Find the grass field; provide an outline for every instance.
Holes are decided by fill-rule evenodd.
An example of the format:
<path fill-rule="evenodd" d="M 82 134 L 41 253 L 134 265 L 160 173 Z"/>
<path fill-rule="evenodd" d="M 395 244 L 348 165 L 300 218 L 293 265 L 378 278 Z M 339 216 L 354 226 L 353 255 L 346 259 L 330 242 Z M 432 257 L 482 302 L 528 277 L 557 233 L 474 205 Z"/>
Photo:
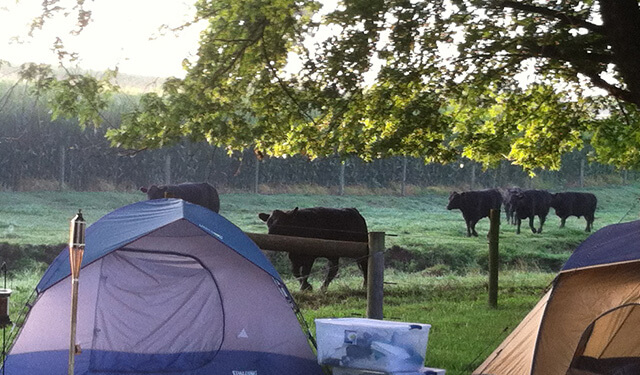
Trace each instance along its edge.
<path fill-rule="evenodd" d="M 385 303 L 384 312 L 386 319 L 433 324 L 426 357 L 428 366 L 446 368 L 449 375 L 468 374 L 501 342 L 536 302 L 575 246 L 587 237 L 584 219 L 570 218 L 565 229 L 558 229 L 559 219 L 551 212 L 542 234 L 532 234 L 525 225 L 521 235 L 515 235 L 515 228 L 502 222 L 500 238 L 501 265 L 499 307 L 493 310 L 487 306 L 486 265 L 488 220 L 484 219 L 478 225 L 479 237 L 465 238 L 465 228 L 460 211 L 446 211 L 448 192 L 443 191 L 411 197 L 382 196 L 277 195 L 221 194 L 221 214 L 246 232 L 266 232 L 266 226 L 257 217 L 258 212 L 316 206 L 357 207 L 367 220 L 370 231 L 383 231 L 397 236 L 387 237 Z M 67 240 L 69 220 L 80 207 L 90 224 L 114 209 L 145 198 L 141 193 L 106 192 L 98 193 L 74 192 L 0 192 L 0 242 L 18 246 L 61 244 Z M 297 282 L 291 277 L 283 255 L 273 259 L 301 308 L 305 319 L 313 331 L 313 319 L 323 317 L 365 316 L 366 298 L 356 267 L 344 260 L 345 267 L 326 293 L 315 292 L 298 292 Z M 594 229 L 622 221 L 637 219 L 637 198 L 640 194 L 640 185 L 584 189 L 596 194 L 599 200 Z M 12 298 L 12 315 L 18 312 L 44 269 L 35 262 L 26 268 L 11 274 L 10 286 L 16 290 L 16 296 Z M 324 273 L 319 264 L 315 266 L 311 284 L 318 288 Z M 1 253 L 0 262 L 7 260 L 12 268 L 8 255 Z"/>

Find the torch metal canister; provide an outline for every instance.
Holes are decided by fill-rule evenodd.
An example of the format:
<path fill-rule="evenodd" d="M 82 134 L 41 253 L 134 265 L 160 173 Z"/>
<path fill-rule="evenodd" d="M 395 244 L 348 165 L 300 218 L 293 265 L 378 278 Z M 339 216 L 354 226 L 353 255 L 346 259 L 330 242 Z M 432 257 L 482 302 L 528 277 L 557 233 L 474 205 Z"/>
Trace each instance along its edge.
<path fill-rule="evenodd" d="M 12 293 L 12 289 L 0 288 L 0 328 L 4 328 L 6 326 L 11 324 L 9 312 L 9 298 Z"/>
<path fill-rule="evenodd" d="M 74 375 L 75 354 L 79 354 L 79 349 L 76 345 L 77 312 L 78 304 L 78 291 L 79 277 L 85 245 L 85 235 L 86 223 L 82 215 L 81 210 L 79 210 L 77 215 L 71 220 L 70 225 L 69 254 L 71 273 L 72 290 L 71 309 L 71 324 L 70 328 L 71 332 L 70 339 L 68 375 Z"/>

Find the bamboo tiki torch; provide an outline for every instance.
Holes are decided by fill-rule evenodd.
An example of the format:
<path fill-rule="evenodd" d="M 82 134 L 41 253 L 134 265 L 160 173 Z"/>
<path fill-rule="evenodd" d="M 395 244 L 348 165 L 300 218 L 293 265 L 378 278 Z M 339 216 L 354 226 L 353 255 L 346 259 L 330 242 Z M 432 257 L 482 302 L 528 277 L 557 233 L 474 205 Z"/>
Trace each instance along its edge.
<path fill-rule="evenodd" d="M 74 375 L 75 355 L 80 353 L 80 348 L 76 344 L 77 311 L 79 275 L 85 246 L 85 233 L 86 223 L 82 215 L 81 210 L 79 210 L 77 215 L 71 220 L 70 225 L 69 255 L 71 270 L 72 293 L 71 306 L 71 325 L 70 329 L 71 333 L 70 338 L 68 375 Z"/>

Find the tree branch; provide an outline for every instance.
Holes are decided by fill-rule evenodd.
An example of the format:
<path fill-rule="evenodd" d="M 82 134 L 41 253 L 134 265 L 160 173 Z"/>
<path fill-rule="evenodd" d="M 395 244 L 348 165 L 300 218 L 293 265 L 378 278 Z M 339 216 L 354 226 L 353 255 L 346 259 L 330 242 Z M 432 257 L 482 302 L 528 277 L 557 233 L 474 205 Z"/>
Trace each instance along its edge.
<path fill-rule="evenodd" d="M 577 62 L 575 61 L 603 64 L 610 64 L 615 63 L 613 55 L 611 55 L 596 53 L 587 53 L 583 51 L 579 52 L 573 51 L 563 50 L 562 45 L 540 45 L 531 43 L 530 45 L 525 45 L 525 48 L 531 52 L 531 57 L 535 57 L 540 56 L 563 61 L 572 62 Z"/>
<path fill-rule="evenodd" d="M 610 84 L 600 77 L 598 73 L 580 72 L 588 77 L 595 86 L 603 89 L 609 93 L 610 95 L 614 97 L 630 103 L 637 104 L 635 105 L 640 106 L 640 101 L 636 100 L 636 99 L 632 92 L 622 89 L 614 85 Z"/>
<path fill-rule="evenodd" d="M 276 69 L 271 65 L 271 60 L 269 57 L 266 47 L 266 43 L 263 34 L 262 39 L 262 52 L 265 59 L 266 65 L 273 76 L 275 77 L 286 96 L 295 104 L 302 116 L 308 118 L 316 127 L 317 125 L 313 117 L 306 112 L 296 98 L 293 96 L 288 88 L 282 80 L 277 73 Z"/>
<path fill-rule="evenodd" d="M 526 4 L 517 1 L 507 0 L 499 1 L 499 5 L 521 11 L 538 14 L 547 18 L 555 19 L 559 21 L 563 24 L 570 25 L 576 27 L 581 27 L 602 35 L 605 35 L 605 30 L 603 26 L 594 24 L 574 15 L 570 15 L 566 13 L 547 8 Z"/>

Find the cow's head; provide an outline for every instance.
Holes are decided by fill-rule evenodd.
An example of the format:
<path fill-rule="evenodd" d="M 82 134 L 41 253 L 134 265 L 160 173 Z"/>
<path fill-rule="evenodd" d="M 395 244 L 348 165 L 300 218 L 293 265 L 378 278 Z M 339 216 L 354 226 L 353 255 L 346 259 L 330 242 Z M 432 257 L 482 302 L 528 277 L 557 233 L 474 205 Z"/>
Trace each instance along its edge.
<path fill-rule="evenodd" d="M 521 207 L 524 207 L 527 203 L 527 197 L 524 193 L 523 191 L 519 191 L 512 193 L 511 197 L 510 202 L 515 209 L 517 209 Z"/>
<path fill-rule="evenodd" d="M 465 193 L 459 193 L 455 191 L 454 191 L 450 193 L 449 202 L 446 209 L 450 210 L 455 209 L 460 209 L 461 207 L 462 195 Z"/>
<path fill-rule="evenodd" d="M 147 188 L 148 187 L 141 187 L 140 190 L 141 191 L 147 194 L 148 199 L 153 200 L 151 199 L 156 199 L 169 198 L 174 197 L 169 193 L 167 191 L 167 186 L 162 186 L 152 185 Z"/>
<path fill-rule="evenodd" d="M 274 210 L 271 214 L 261 213 L 257 214 L 259 218 L 266 223 L 268 228 L 272 228 L 276 226 L 295 226 L 296 217 L 298 210 L 298 206 L 296 208 L 290 211 Z"/>

